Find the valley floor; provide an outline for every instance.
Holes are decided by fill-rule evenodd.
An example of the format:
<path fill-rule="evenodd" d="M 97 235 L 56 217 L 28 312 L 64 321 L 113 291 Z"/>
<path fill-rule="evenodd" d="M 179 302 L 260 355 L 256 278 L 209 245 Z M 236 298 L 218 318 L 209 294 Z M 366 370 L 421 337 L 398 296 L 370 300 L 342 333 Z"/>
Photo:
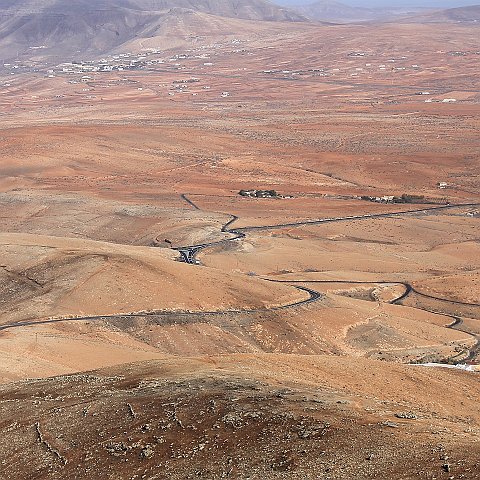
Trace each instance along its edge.
<path fill-rule="evenodd" d="M 21 74 L 0 96 L 3 113 L 0 134 L 0 385 L 1 478 L 185 478 L 411 479 L 479 478 L 478 365 L 480 353 L 480 166 L 478 74 L 475 59 L 444 54 L 465 47 L 479 50 L 475 27 L 414 26 L 395 26 L 398 43 L 387 46 L 388 28 L 379 26 L 375 36 L 365 36 L 364 27 L 295 27 L 295 33 L 273 29 L 268 37 L 243 38 L 244 56 L 227 41 L 202 47 L 215 61 L 199 61 L 193 54 L 177 61 L 181 67 L 97 73 L 85 84 L 90 98 L 66 75 Z M 241 190 L 276 190 L 272 199 L 240 196 Z M 469 364 L 472 371 L 422 366 L 421 363 Z M 175 85 L 194 76 L 199 78 L 181 93 Z M 322 64 L 331 76 L 313 75 L 312 68 Z M 416 93 L 434 89 L 432 103 Z M 369 52 L 369 59 L 348 54 L 354 49 Z M 391 56 L 397 69 L 383 70 Z M 265 48 L 265 38 L 279 49 Z M 455 95 L 457 102 L 441 101 Z"/>

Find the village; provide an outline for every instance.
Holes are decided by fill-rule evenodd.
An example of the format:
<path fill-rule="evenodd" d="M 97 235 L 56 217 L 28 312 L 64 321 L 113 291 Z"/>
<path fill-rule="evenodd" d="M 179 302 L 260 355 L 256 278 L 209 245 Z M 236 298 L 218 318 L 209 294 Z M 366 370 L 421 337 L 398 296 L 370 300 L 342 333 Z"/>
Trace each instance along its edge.
<path fill-rule="evenodd" d="M 304 61 L 294 58 L 284 62 L 273 61 L 267 49 L 255 49 L 250 46 L 248 40 L 235 38 L 222 42 L 207 44 L 173 53 L 156 48 L 146 48 L 139 52 L 120 52 L 96 59 L 75 59 L 52 66 L 40 61 L 16 59 L 12 61 L 0 62 L 0 77 L 5 75 L 12 76 L 6 81 L 0 81 L 0 94 L 7 93 L 15 78 L 24 73 L 35 73 L 49 80 L 64 78 L 71 85 L 88 84 L 88 88 L 80 93 L 89 93 L 100 80 L 102 88 L 119 86 L 119 79 L 141 91 L 146 88 L 132 77 L 124 77 L 130 73 L 140 72 L 146 75 L 160 75 L 168 77 L 178 72 L 178 77 L 155 85 L 155 93 L 173 97 L 182 94 L 193 97 L 204 96 L 208 93 L 207 98 L 236 99 L 237 87 L 246 81 L 265 78 L 271 81 L 285 80 L 298 83 L 298 88 L 304 88 L 304 81 L 313 86 L 316 82 L 345 82 L 344 86 L 351 85 L 357 86 L 362 82 L 368 83 L 377 80 L 386 91 L 357 102 L 397 103 L 415 101 L 415 97 L 425 97 L 424 103 L 465 103 L 479 100 L 471 93 L 464 92 L 460 94 L 440 85 L 419 88 L 413 83 L 415 78 L 441 71 L 447 58 L 457 61 L 464 61 L 479 55 L 479 51 L 437 51 L 429 62 L 422 61 L 411 51 L 390 55 L 372 50 L 346 50 L 341 61 L 337 56 L 334 62 L 328 54 L 318 56 L 318 62 Z M 213 86 L 210 82 L 211 75 L 224 76 L 223 85 Z M 397 84 L 403 75 L 412 76 L 411 86 Z M 31 51 L 43 50 L 45 45 L 29 47 Z M 229 60 L 232 56 L 237 58 L 233 71 Z M 231 82 L 231 74 L 243 82 Z M 92 99 L 91 92 L 85 98 Z"/>

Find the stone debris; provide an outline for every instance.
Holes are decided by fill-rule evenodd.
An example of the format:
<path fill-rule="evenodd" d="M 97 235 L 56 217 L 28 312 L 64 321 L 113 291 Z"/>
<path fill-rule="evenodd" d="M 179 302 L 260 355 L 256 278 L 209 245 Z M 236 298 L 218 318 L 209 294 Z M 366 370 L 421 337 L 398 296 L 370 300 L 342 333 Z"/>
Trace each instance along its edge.
<path fill-rule="evenodd" d="M 386 422 L 382 422 L 381 425 L 386 426 L 392 428 L 398 428 L 400 425 L 397 423 L 389 421 L 384 421 Z"/>
<path fill-rule="evenodd" d="M 154 455 L 154 451 L 151 445 L 147 445 L 141 449 L 141 458 L 145 459 L 149 459 L 150 458 Z"/>
<path fill-rule="evenodd" d="M 67 465 L 67 459 L 55 448 L 44 438 L 44 436 L 41 431 L 39 422 L 35 422 L 35 429 L 37 436 L 39 442 L 43 445 L 44 445 L 47 450 L 48 451 L 54 455 L 54 457 L 58 459 L 64 466 Z"/>
<path fill-rule="evenodd" d="M 114 442 L 107 444 L 105 447 L 108 452 L 112 455 L 117 457 L 126 455 L 128 452 L 132 450 L 132 447 L 123 442 Z"/>
<path fill-rule="evenodd" d="M 412 412 L 401 412 L 395 414 L 395 417 L 402 419 L 416 419 L 418 418 L 416 414 Z"/>
<path fill-rule="evenodd" d="M 133 409 L 132 405 L 129 403 L 127 403 L 127 405 L 129 412 L 133 419 L 137 418 L 136 417 L 136 414 L 134 410 Z"/>

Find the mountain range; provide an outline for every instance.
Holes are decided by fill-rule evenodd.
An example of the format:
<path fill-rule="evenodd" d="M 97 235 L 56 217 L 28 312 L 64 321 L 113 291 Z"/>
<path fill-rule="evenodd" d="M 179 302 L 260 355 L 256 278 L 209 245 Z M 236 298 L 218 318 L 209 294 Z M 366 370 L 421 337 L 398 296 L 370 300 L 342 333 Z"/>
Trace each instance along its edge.
<path fill-rule="evenodd" d="M 255 30 L 255 25 L 271 22 L 299 22 L 318 21 L 334 23 L 353 23 L 369 21 L 394 21 L 428 23 L 442 22 L 459 23 L 480 23 L 480 7 L 464 7 L 446 10 L 422 12 L 405 9 L 372 9 L 347 6 L 334 0 L 321 0 L 305 6 L 295 6 L 295 10 L 276 5 L 266 0 L 35 0 L 0 0 L 0 60 L 6 61 L 15 58 L 71 58 L 75 56 L 93 56 L 140 46 L 149 38 L 149 44 L 162 49 L 184 45 L 194 36 L 212 37 L 216 36 L 220 38 Z"/>
<path fill-rule="evenodd" d="M 83 15 L 89 13 L 122 9 L 134 12 L 143 12 L 154 13 L 163 12 L 177 8 L 186 9 L 220 16 L 253 20 L 276 21 L 296 21 L 304 19 L 290 10 L 264 0 L 94 0 L 0 0 L 0 10 L 3 15 L 27 15 L 38 14 L 65 15 Z"/>
<path fill-rule="evenodd" d="M 135 38 L 151 38 L 159 35 L 168 36 L 169 31 L 183 32 L 186 36 L 209 29 L 208 25 L 215 29 L 218 18 L 256 21 L 289 22 L 306 21 L 305 17 L 300 14 L 273 4 L 264 0 L 79 0 L 0 0 L 0 58 L 5 59 L 20 55 L 32 49 L 41 49 L 42 55 L 66 55 L 78 52 L 95 54 L 110 51 Z"/>

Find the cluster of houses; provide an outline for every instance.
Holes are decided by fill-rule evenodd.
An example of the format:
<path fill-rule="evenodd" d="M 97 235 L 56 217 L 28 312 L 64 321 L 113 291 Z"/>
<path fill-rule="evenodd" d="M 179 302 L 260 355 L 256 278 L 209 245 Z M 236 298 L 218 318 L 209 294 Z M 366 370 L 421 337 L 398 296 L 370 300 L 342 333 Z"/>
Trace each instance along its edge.
<path fill-rule="evenodd" d="M 123 71 L 150 68 L 156 65 L 168 63 L 171 64 L 173 69 L 179 70 L 185 68 L 181 64 L 176 62 L 190 58 L 200 58 L 205 59 L 210 57 L 204 53 L 191 57 L 189 53 L 184 53 L 178 54 L 168 57 L 163 57 L 161 51 L 153 48 L 151 48 L 139 53 L 131 53 L 131 52 L 115 54 L 99 60 L 86 60 L 66 62 L 47 72 L 49 75 L 60 74 L 84 74 L 102 72 Z"/>
<path fill-rule="evenodd" d="M 38 72 L 42 65 L 45 69 L 46 64 L 38 63 L 30 61 L 16 60 L 10 62 L 0 63 L 0 70 L 5 70 L 10 71 L 11 74 L 26 72 Z"/>
<path fill-rule="evenodd" d="M 230 43 L 224 44 L 203 45 L 193 50 L 187 50 L 183 53 L 167 56 L 159 50 L 151 48 L 139 53 L 119 53 L 97 60 L 74 60 L 52 67 L 44 66 L 37 71 L 45 72 L 47 78 L 54 78 L 58 76 L 77 76 L 67 81 L 71 84 L 89 83 L 94 81 L 98 81 L 97 74 L 105 72 L 118 72 L 134 70 L 155 70 L 155 65 L 162 65 L 162 69 L 177 71 L 186 70 L 185 60 L 196 60 L 201 62 L 193 68 L 201 70 L 215 65 L 210 60 L 215 53 L 207 50 L 214 50 L 232 45 L 237 46 L 244 41 L 234 38 Z M 174 80 L 170 85 L 167 92 L 170 97 L 180 93 L 186 93 L 194 96 L 198 95 L 198 91 L 191 92 L 188 87 L 192 84 L 200 82 L 199 78 L 192 77 L 184 79 Z M 220 91 L 219 95 L 224 98 L 232 96 L 229 91 Z M 201 90 L 210 90 L 211 86 L 205 85 Z M 14 67 L 6 63 L 5 68 Z M 236 51 L 243 52 L 244 48 Z"/>
<path fill-rule="evenodd" d="M 291 70 L 287 69 L 278 69 L 262 70 L 260 73 L 268 75 L 272 75 L 281 76 L 288 78 L 292 78 L 296 76 L 306 75 L 311 76 L 329 76 L 330 74 L 326 68 L 312 68 L 310 69 Z"/>
<path fill-rule="evenodd" d="M 375 196 L 361 196 L 360 199 L 368 201 L 378 203 L 426 203 L 424 195 L 417 195 L 403 194 L 400 196 L 386 195 L 381 197 Z"/>
<path fill-rule="evenodd" d="M 154 48 L 150 48 L 140 53 L 134 53 L 128 52 L 115 54 L 99 60 L 74 61 L 61 64 L 51 74 L 56 73 L 77 74 L 93 72 L 108 72 L 147 68 L 160 64 L 168 64 L 172 65 L 173 69 L 181 70 L 185 68 L 180 62 L 183 60 L 194 59 L 207 60 L 202 64 L 207 67 L 214 65 L 209 60 L 211 55 L 204 50 L 212 49 L 215 50 L 229 45 L 225 44 L 214 44 L 210 45 L 203 45 L 196 50 L 187 50 L 183 53 L 172 55 L 167 57 L 162 55 L 162 51 Z M 238 39 L 233 39 L 229 44 L 238 45 L 243 42 Z M 198 37 L 199 40 L 204 37 Z"/>
<path fill-rule="evenodd" d="M 243 189 L 239 191 L 239 195 L 240 195 L 244 197 L 255 198 L 281 198 L 275 190 L 259 190 L 253 189 L 247 190 Z"/>
<path fill-rule="evenodd" d="M 457 99 L 453 98 L 435 99 L 430 98 L 425 100 L 425 103 L 456 103 L 457 101 Z"/>
<path fill-rule="evenodd" d="M 163 61 L 159 59 L 148 59 L 149 56 L 161 53 L 156 50 L 152 50 L 141 53 L 143 54 L 123 53 L 95 61 L 75 61 L 63 63 L 58 66 L 60 73 L 69 74 L 77 74 L 99 72 L 106 72 L 132 70 L 143 68 L 150 65 L 154 65 L 159 63 L 163 63 Z M 53 70 L 47 73 L 55 73 Z"/>
<path fill-rule="evenodd" d="M 347 54 L 348 57 L 355 58 L 359 58 L 367 56 L 367 53 L 365 52 L 357 51 L 359 52 L 353 51 Z"/>
<path fill-rule="evenodd" d="M 357 77 L 363 74 L 371 75 L 377 73 L 387 73 L 391 71 L 397 72 L 406 71 L 419 71 L 422 67 L 417 64 L 405 64 L 407 56 L 398 56 L 400 57 L 391 58 L 384 60 L 385 63 L 376 64 L 372 63 L 366 63 L 360 66 L 356 65 L 350 65 L 343 68 L 336 68 L 324 67 L 305 69 L 292 69 L 280 68 L 264 70 L 260 71 L 259 73 L 293 79 L 297 76 L 317 76 L 326 77 L 344 74 L 350 75 L 352 77 Z M 361 59 L 365 60 L 373 54 L 361 51 L 352 51 L 346 54 L 348 59 Z M 396 62 L 404 62 L 399 64 Z"/>
<path fill-rule="evenodd" d="M 395 196 L 383 196 L 379 197 L 375 196 L 361 196 L 361 199 L 364 200 L 379 203 L 394 203 Z"/>
<path fill-rule="evenodd" d="M 480 51 L 450 51 L 446 53 L 451 56 L 467 56 L 471 54 L 476 55 L 480 55 Z"/>

